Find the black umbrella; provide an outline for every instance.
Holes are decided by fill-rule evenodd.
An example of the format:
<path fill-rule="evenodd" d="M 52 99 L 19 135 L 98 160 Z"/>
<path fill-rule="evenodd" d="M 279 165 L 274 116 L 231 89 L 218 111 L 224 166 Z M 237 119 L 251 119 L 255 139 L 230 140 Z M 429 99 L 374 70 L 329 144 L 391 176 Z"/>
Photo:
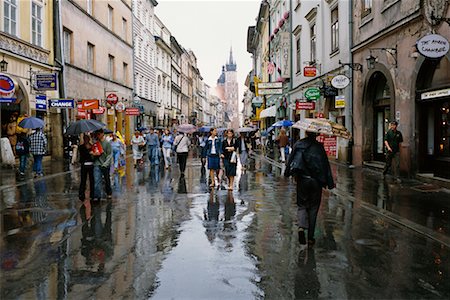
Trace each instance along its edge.
<path fill-rule="evenodd" d="M 107 125 L 99 121 L 90 119 L 84 119 L 75 122 L 69 125 L 69 126 L 66 130 L 66 134 L 69 135 L 78 135 L 82 133 L 95 131 L 103 128 Z"/>

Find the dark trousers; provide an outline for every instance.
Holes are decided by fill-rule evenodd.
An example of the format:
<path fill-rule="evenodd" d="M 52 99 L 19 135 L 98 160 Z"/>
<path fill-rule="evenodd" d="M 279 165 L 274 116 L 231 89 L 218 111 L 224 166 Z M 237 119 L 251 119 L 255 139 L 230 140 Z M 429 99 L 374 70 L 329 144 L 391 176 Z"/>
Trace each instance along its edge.
<path fill-rule="evenodd" d="M 112 191 L 110 179 L 110 166 L 106 167 L 94 166 L 94 172 L 95 192 L 94 194 L 96 199 L 100 199 L 102 196 L 102 185 L 104 179 L 106 194 L 108 195 L 112 195 Z"/>
<path fill-rule="evenodd" d="M 86 184 L 87 178 L 89 175 L 90 200 L 91 198 L 91 201 L 94 197 L 94 192 L 95 188 L 94 183 L 94 166 L 92 165 L 87 165 L 89 166 L 82 165 L 81 168 L 81 177 L 79 189 L 79 199 L 84 202 L 85 198 Z"/>
<path fill-rule="evenodd" d="M 297 180 L 297 204 L 298 208 L 297 212 L 298 220 L 298 228 L 308 229 L 308 240 L 312 240 L 314 237 L 314 233 L 316 224 L 317 216 L 319 209 L 321 201 L 322 192 L 322 188 L 318 181 L 310 177 L 299 177 Z"/>
<path fill-rule="evenodd" d="M 385 167 L 383 173 L 385 175 L 387 174 L 389 170 L 391 170 L 393 176 L 398 177 L 399 175 L 399 152 L 394 152 L 396 153 L 390 152 L 389 151 L 386 155 L 386 162 Z"/>
<path fill-rule="evenodd" d="M 187 159 L 188 155 L 188 152 L 185 152 L 181 153 L 177 153 L 178 162 L 179 164 L 180 172 L 183 173 L 185 172 Z"/>

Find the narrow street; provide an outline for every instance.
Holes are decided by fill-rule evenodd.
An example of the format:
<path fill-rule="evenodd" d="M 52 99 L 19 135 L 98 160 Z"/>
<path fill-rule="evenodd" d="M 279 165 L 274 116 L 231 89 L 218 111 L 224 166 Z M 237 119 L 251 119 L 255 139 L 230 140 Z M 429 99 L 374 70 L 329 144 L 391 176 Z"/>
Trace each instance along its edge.
<path fill-rule="evenodd" d="M 69 172 L 36 180 L 29 180 L 14 187 L 1 187 L 3 229 L 1 248 L 1 299 L 29 298 L 46 299 L 60 298 L 77 299 L 149 298 L 162 299 L 241 299 L 264 298 L 268 299 L 323 298 L 444 298 L 450 294 L 449 274 L 448 191 L 401 194 L 396 186 L 388 183 L 376 185 L 376 174 L 333 166 L 337 181 L 337 189 L 331 193 L 325 191 L 316 231 L 317 243 L 313 249 L 300 252 L 296 233 L 294 184 L 280 175 L 280 168 L 258 157 L 249 171 L 236 179 L 240 187 L 232 192 L 222 190 L 208 193 L 205 174 L 200 171 L 200 162 L 190 157 L 186 178 L 180 178 L 178 170 L 167 171 L 146 165 L 143 170 L 127 169 L 124 177 L 114 176 L 114 199 L 92 207 L 92 218 L 86 222 L 86 213 L 77 196 L 78 172 Z M 363 180 L 353 181 L 353 176 L 362 176 Z"/>

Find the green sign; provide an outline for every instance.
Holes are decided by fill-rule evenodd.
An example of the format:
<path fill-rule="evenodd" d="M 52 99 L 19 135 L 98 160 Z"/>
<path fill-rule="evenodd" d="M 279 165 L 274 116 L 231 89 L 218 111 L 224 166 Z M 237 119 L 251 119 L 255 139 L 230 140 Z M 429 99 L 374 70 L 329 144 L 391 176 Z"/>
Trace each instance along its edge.
<path fill-rule="evenodd" d="M 304 93 L 305 98 L 309 100 L 318 100 L 320 97 L 320 90 L 317 88 L 308 88 Z"/>

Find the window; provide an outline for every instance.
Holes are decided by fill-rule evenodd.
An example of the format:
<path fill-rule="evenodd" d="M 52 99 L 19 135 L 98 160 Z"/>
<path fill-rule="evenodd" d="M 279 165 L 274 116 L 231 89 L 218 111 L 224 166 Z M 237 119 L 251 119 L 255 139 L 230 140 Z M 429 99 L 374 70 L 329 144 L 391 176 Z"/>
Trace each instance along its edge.
<path fill-rule="evenodd" d="M 35 2 L 33 2 L 32 5 L 32 43 L 38 46 L 42 47 L 42 31 L 43 33 L 42 26 L 42 6 Z"/>
<path fill-rule="evenodd" d="M 297 37 L 296 35 L 296 69 L 297 73 L 300 72 L 301 72 L 302 65 L 301 62 L 301 50 L 300 33 Z"/>
<path fill-rule="evenodd" d="M 73 43 L 72 36 L 72 32 L 66 28 L 64 28 L 63 31 L 63 38 L 64 54 L 64 58 L 65 62 L 70 63 L 72 63 L 72 53 Z"/>
<path fill-rule="evenodd" d="M 17 36 L 17 0 L 4 0 L 4 19 L 3 23 L 4 27 L 3 31 L 11 35 Z"/>
<path fill-rule="evenodd" d="M 311 62 L 315 62 L 316 60 L 316 24 L 312 24 L 312 25 L 310 28 L 310 46 L 311 56 L 310 58 Z"/>
<path fill-rule="evenodd" d="M 123 82 L 126 84 L 128 84 L 128 64 L 124 62 L 123 63 Z"/>
<path fill-rule="evenodd" d="M 113 16 L 114 10 L 109 4 L 108 6 L 108 29 L 113 30 Z"/>
<path fill-rule="evenodd" d="M 331 51 L 334 52 L 338 50 L 339 46 L 339 26 L 338 13 L 338 9 L 337 7 L 331 11 Z"/>
<path fill-rule="evenodd" d="M 127 30 L 128 32 L 127 25 L 127 20 L 124 18 L 122 18 L 122 35 L 124 40 L 127 40 Z"/>
<path fill-rule="evenodd" d="M 86 10 L 88 14 L 92 15 L 93 13 L 93 0 L 86 0 Z"/>
<path fill-rule="evenodd" d="M 114 78 L 114 56 L 110 55 L 108 55 L 108 78 L 111 80 L 115 79 Z"/>
<path fill-rule="evenodd" d="M 87 45 L 87 65 L 88 71 L 93 72 L 95 71 L 95 46 L 92 44 L 88 42 Z"/>
<path fill-rule="evenodd" d="M 371 13 L 372 5 L 372 0 L 361 0 L 362 2 L 362 17 L 363 17 Z"/>

